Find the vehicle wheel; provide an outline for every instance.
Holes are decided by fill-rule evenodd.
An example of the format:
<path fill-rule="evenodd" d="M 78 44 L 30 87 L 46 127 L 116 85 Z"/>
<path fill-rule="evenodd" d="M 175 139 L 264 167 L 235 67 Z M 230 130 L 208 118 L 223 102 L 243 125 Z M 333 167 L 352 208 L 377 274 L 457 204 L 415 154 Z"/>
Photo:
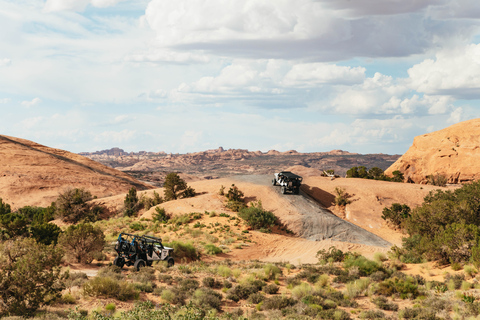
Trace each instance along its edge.
<path fill-rule="evenodd" d="M 286 190 L 287 192 L 286 187 L 282 186 L 281 189 L 282 194 L 286 194 Z"/>
<path fill-rule="evenodd" d="M 138 271 L 146 265 L 144 260 L 140 259 L 139 259 L 135 261 L 134 265 L 134 269 L 137 271 Z"/>
<path fill-rule="evenodd" d="M 113 262 L 113 266 L 114 265 L 120 268 L 123 268 L 124 264 L 125 263 L 123 258 L 117 256 L 114 260 Z"/>
<path fill-rule="evenodd" d="M 294 194 L 297 194 L 298 196 L 299 192 L 299 187 L 296 187 L 294 190 Z"/>
<path fill-rule="evenodd" d="M 276 186 L 276 179 L 272 179 L 272 185 L 275 186 Z"/>
<path fill-rule="evenodd" d="M 167 260 L 167 266 L 169 267 L 173 267 L 174 265 L 174 259 L 171 257 L 170 256 Z"/>

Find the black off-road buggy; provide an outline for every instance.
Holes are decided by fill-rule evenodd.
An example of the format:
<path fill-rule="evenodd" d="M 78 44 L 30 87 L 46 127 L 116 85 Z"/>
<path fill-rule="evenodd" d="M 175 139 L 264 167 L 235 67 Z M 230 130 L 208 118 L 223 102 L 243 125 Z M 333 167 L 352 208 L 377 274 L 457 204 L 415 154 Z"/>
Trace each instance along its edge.
<path fill-rule="evenodd" d="M 174 266 L 174 260 L 171 255 L 173 252 L 173 248 L 164 247 L 160 238 L 146 235 L 142 236 L 126 233 L 120 233 L 118 237 L 115 249 L 118 255 L 114 260 L 113 264 L 121 268 L 125 265 L 129 266 L 133 265 L 137 271 L 143 267 L 152 265 L 153 261 L 166 261 L 169 267 Z"/>

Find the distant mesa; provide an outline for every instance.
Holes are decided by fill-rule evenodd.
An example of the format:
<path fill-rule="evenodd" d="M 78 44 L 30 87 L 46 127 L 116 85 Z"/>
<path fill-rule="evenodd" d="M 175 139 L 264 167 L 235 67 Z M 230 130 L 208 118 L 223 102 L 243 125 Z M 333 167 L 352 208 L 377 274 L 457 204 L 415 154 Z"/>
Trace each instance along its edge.
<path fill-rule="evenodd" d="M 423 184 L 427 183 L 427 176 L 432 175 L 444 175 L 447 179 L 447 183 L 455 184 L 468 182 L 480 179 L 480 118 L 467 121 L 461 122 L 441 130 L 415 137 L 412 145 L 407 152 L 403 155 L 385 171 L 387 175 L 392 175 L 393 171 L 398 170 L 403 173 L 406 181 Z"/>

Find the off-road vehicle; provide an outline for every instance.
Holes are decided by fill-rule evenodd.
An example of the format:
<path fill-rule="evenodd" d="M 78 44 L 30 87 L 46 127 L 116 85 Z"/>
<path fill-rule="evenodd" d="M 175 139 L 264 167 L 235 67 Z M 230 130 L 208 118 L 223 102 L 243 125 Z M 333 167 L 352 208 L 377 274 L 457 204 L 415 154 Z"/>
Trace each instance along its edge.
<path fill-rule="evenodd" d="M 302 177 L 288 171 L 281 171 L 283 172 L 276 173 L 274 174 L 274 178 L 272 181 L 273 186 L 280 185 L 282 194 L 286 194 L 288 190 L 289 191 L 295 194 L 299 194 L 300 186 L 303 179 Z"/>
<path fill-rule="evenodd" d="M 160 238 L 145 235 L 141 236 L 127 233 L 120 233 L 116 242 L 115 249 L 118 255 L 114 260 L 113 264 L 121 268 L 125 265 L 129 266 L 133 265 L 137 271 L 143 267 L 152 265 L 153 261 L 166 261 L 169 267 L 174 266 L 174 260 L 172 256 L 173 248 L 164 247 Z"/>

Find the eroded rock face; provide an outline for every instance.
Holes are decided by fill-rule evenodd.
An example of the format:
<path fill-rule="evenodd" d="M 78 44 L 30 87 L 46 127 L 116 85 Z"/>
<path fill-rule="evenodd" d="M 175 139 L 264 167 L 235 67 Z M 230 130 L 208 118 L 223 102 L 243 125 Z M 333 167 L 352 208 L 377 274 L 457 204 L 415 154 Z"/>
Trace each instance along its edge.
<path fill-rule="evenodd" d="M 126 193 L 134 185 L 139 191 L 151 188 L 148 184 L 141 182 L 122 172 L 106 166 L 85 157 L 59 149 L 50 148 L 27 140 L 0 135 L 0 199 L 17 209 L 26 205 L 39 206 L 47 206 L 57 198 L 58 194 L 68 188 L 84 188 L 99 198 L 115 194 Z"/>
<path fill-rule="evenodd" d="M 444 175 L 447 179 L 447 183 L 463 183 L 480 179 L 480 119 L 475 119 L 459 123 L 438 131 L 415 137 L 413 144 L 406 153 L 402 156 L 391 166 L 384 173 L 391 176 L 394 170 L 398 170 L 404 174 L 405 181 L 426 184 L 428 175 Z"/>

